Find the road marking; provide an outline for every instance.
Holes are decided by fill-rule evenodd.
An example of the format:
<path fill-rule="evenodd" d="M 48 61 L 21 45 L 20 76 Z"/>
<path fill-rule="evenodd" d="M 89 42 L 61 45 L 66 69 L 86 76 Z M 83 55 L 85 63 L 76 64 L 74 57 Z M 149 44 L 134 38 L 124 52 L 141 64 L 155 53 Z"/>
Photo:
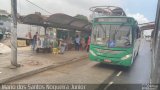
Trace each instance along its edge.
<path fill-rule="evenodd" d="M 116 76 L 120 76 L 122 72 L 121 70 Z"/>
<path fill-rule="evenodd" d="M 112 85 L 114 82 L 111 81 L 109 84 L 110 85 Z"/>
<path fill-rule="evenodd" d="M 112 82 L 108 82 L 110 83 L 103 89 L 106 90 L 107 90 L 109 86 L 110 86 L 115 82 L 110 81 Z"/>
<path fill-rule="evenodd" d="M 2 73 L 1 71 L 0 74 Z"/>

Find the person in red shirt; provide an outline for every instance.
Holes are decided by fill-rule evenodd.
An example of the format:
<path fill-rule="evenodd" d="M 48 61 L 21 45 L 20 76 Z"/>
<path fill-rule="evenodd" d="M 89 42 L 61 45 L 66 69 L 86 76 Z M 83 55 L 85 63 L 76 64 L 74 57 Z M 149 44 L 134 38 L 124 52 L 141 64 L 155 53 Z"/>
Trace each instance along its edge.
<path fill-rule="evenodd" d="M 91 39 L 89 35 L 87 42 L 87 44 L 86 49 L 88 53 L 89 51 L 89 50 Z"/>

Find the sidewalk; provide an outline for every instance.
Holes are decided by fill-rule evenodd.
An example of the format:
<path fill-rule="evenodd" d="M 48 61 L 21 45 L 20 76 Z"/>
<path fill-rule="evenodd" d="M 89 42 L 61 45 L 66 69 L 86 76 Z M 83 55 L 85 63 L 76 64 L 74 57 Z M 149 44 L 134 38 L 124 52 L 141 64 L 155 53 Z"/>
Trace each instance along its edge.
<path fill-rule="evenodd" d="M 83 51 L 67 51 L 63 54 L 54 55 L 50 53 L 36 53 L 32 51 L 31 51 L 29 47 L 25 47 L 21 48 L 18 48 L 18 63 L 22 66 L 16 69 L 11 69 L 9 68 L 10 64 L 10 55 L 11 57 L 10 53 L 2 54 L 0 54 L 0 83 L 4 83 L 27 76 L 41 72 L 52 68 L 57 67 L 62 65 L 71 63 L 75 61 L 87 58 L 88 55 L 87 52 Z"/>

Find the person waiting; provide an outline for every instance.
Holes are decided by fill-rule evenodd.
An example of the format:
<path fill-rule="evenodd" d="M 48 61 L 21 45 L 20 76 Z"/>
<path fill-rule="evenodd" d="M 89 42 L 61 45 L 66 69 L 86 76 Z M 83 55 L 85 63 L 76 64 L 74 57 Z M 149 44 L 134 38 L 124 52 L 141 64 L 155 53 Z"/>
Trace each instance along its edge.
<path fill-rule="evenodd" d="M 87 42 L 86 49 L 88 53 L 89 51 L 91 39 L 89 35 Z"/>
<path fill-rule="evenodd" d="M 75 40 L 75 50 L 79 51 L 80 45 L 80 38 L 77 34 Z"/>
<path fill-rule="evenodd" d="M 35 50 L 37 43 L 38 39 L 39 41 L 38 33 L 37 31 L 33 37 L 32 43 L 32 47 L 33 51 Z"/>
<path fill-rule="evenodd" d="M 64 39 L 60 39 L 59 42 L 60 54 L 64 54 L 65 49 L 66 45 L 66 43 L 62 40 Z"/>
<path fill-rule="evenodd" d="M 81 40 L 81 44 L 80 47 L 81 45 L 81 50 L 85 50 L 86 42 L 85 44 L 85 39 L 83 37 Z"/>

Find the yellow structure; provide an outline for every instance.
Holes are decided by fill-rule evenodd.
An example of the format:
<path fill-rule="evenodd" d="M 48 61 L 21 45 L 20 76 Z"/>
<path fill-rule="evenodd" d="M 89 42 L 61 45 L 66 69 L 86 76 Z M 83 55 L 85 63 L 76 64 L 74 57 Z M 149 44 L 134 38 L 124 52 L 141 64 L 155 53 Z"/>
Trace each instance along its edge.
<path fill-rule="evenodd" d="M 23 47 L 28 46 L 26 44 L 26 40 L 17 40 L 17 45 L 21 47 Z"/>
<path fill-rule="evenodd" d="M 60 52 L 59 48 L 53 48 L 53 52 L 51 53 L 55 54 L 59 54 Z"/>

